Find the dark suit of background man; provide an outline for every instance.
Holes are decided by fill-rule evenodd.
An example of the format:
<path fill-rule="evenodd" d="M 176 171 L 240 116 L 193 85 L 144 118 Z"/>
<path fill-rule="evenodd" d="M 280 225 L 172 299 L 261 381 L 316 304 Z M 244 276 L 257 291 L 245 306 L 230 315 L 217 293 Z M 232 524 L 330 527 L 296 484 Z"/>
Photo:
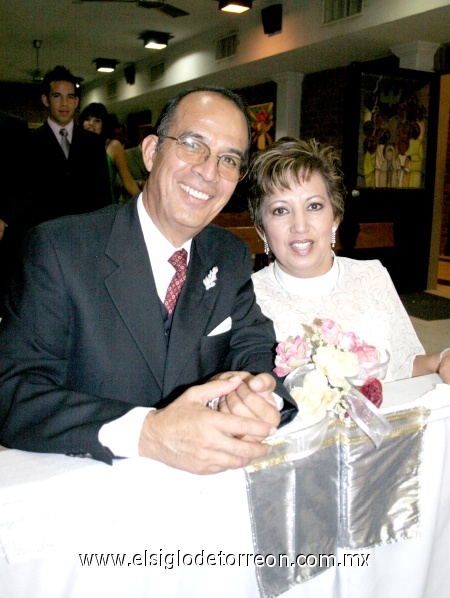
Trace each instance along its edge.
<path fill-rule="evenodd" d="M 281 421 L 289 419 L 295 410 L 287 392 L 272 374 L 275 339 L 273 325 L 257 307 L 251 280 L 251 256 L 247 244 L 229 232 L 210 223 L 229 199 L 246 166 L 251 138 L 243 101 L 227 90 L 205 88 L 178 95 L 163 111 L 155 134 L 143 141 L 144 164 L 151 173 L 141 194 L 121 207 L 111 206 L 97 212 L 46 222 L 33 230 L 28 238 L 23 269 L 11 287 L 6 316 L 0 327 L 0 444 L 30 451 L 87 454 L 109 463 L 113 456 L 141 455 L 195 473 L 212 473 L 241 466 L 268 453 L 268 445 L 261 442 L 280 424 L 280 415 L 272 393 L 277 383 L 277 396 L 285 398 Z M 171 316 L 163 302 L 175 269 L 167 262 L 175 250 L 188 253 L 187 277 Z M 219 410 L 207 408 L 211 401 Z"/>
<path fill-rule="evenodd" d="M 75 77 L 65 67 L 59 66 L 46 74 L 43 81 L 41 98 L 50 113 L 45 124 L 31 133 L 29 164 L 31 168 L 30 181 L 32 188 L 32 216 L 34 224 L 66 215 L 77 214 L 96 210 L 111 203 L 111 197 L 106 153 L 101 139 L 96 135 L 74 124 L 74 115 L 79 103 Z M 70 148 L 67 159 L 62 146 L 61 127 L 67 130 L 70 144 Z"/>
<path fill-rule="evenodd" d="M 29 139 L 29 131 L 27 122 L 13 115 L 0 111 L 0 174 L 1 178 L 0 201 L 0 318 L 3 312 L 3 298 L 13 272 L 27 226 L 28 211 L 27 206 L 27 194 L 24 182 L 24 176 L 29 167 L 26 157 L 26 151 Z"/>

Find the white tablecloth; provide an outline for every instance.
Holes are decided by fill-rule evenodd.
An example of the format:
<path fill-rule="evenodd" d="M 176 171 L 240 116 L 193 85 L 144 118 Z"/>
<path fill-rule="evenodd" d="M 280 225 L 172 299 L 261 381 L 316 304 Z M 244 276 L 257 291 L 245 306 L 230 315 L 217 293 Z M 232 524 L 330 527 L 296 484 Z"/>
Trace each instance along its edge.
<path fill-rule="evenodd" d="M 4 450 L 0 454 L 0 598 L 7 598 L 123 598 L 235 597 L 251 598 L 259 596 L 253 561 L 253 541 L 248 511 L 244 471 L 231 471 L 212 476 L 194 476 L 145 459 L 117 460 L 112 467 L 87 459 Z M 390 384 L 385 386 L 385 410 L 403 408 L 415 400 L 432 410 L 425 435 L 421 481 L 421 535 L 415 539 L 365 550 L 363 559 L 369 566 L 346 565 L 334 567 L 285 593 L 283 597 L 420 598 L 450 597 L 450 574 L 448 563 L 450 552 L 450 387 L 441 384 L 437 374 Z M 111 555 L 123 559 L 124 565 L 114 564 Z M 345 550 L 338 550 L 337 560 L 342 563 Z M 91 566 L 81 564 L 81 558 L 93 560 Z M 96 564 L 101 557 L 106 564 Z"/>

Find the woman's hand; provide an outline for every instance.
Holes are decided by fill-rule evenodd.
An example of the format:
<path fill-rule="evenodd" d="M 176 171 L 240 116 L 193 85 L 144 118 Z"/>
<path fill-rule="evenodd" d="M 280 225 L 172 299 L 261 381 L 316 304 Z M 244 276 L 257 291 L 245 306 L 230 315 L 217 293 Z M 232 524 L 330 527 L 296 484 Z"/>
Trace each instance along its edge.
<path fill-rule="evenodd" d="M 255 376 L 248 373 L 249 372 L 226 372 L 215 376 L 215 379 L 227 379 L 231 377 L 237 377 L 241 379 L 242 383 L 230 393 L 225 396 L 221 397 L 218 403 L 218 410 L 222 413 L 227 413 L 267 423 L 276 429 L 280 422 L 280 414 L 275 400 L 273 396 L 273 392 L 275 388 L 275 380 L 272 375 L 265 373 L 261 373 Z M 250 438 L 253 440 L 263 440 L 263 438 Z"/>
<path fill-rule="evenodd" d="M 416 355 L 413 364 L 412 377 L 425 375 L 437 372 L 445 383 L 450 384 L 450 350 L 444 352 L 427 355 Z M 440 358 L 441 362 L 439 363 Z"/>
<path fill-rule="evenodd" d="M 450 384 L 450 350 L 448 350 L 442 354 L 442 358 L 441 362 L 439 366 L 438 372 L 444 383 Z"/>

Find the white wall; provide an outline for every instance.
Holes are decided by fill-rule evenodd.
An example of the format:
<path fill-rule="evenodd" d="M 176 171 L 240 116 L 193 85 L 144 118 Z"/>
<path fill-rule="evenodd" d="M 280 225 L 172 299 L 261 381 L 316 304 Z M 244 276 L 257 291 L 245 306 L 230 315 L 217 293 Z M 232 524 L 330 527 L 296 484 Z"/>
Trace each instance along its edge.
<path fill-rule="evenodd" d="M 217 28 L 177 44 L 171 44 L 162 52 L 149 52 L 149 58 L 136 64 L 136 80 L 134 86 L 127 85 L 121 70 L 117 75 L 100 79 L 83 89 L 83 105 L 93 101 L 101 101 L 120 117 L 126 116 L 129 112 L 151 108 L 156 117 L 166 101 L 178 91 L 188 86 L 206 83 L 214 83 L 236 88 L 273 80 L 275 75 L 285 72 L 309 73 L 345 65 L 354 60 L 361 61 L 384 56 L 392 45 L 410 42 L 416 26 L 420 35 L 420 23 L 425 23 L 428 11 L 443 10 L 443 15 L 447 17 L 450 3 L 437 0 L 367 0 L 363 2 L 363 14 L 329 25 L 322 25 L 322 3 L 318 0 L 283 0 L 283 15 L 282 32 L 268 37 L 264 34 L 261 21 L 260 10 L 253 8 L 243 22 L 236 19 L 236 29 L 240 36 L 237 56 L 220 61 L 215 61 L 215 46 L 217 40 L 231 31 Z M 150 67 L 164 60 L 166 72 L 162 78 L 154 82 L 150 81 Z M 117 96 L 108 97 L 107 86 L 114 79 L 117 83 Z M 239 29 L 239 23 L 245 23 L 245 31 Z"/>

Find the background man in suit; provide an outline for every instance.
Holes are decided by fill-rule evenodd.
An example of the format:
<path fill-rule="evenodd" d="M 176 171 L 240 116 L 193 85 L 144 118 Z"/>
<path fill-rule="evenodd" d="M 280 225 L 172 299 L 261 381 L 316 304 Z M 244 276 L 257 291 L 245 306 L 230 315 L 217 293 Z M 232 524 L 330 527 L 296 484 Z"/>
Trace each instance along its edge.
<path fill-rule="evenodd" d="M 0 318 L 3 313 L 3 299 L 15 266 L 26 229 L 28 216 L 26 187 L 23 183 L 24 172 L 29 167 L 25 156 L 29 138 L 29 131 L 27 122 L 13 115 L 0 111 L 0 163 L 1 175 L 0 206 Z"/>
<path fill-rule="evenodd" d="M 78 214 L 95 210 L 112 203 L 106 154 L 102 141 L 98 136 L 75 125 L 73 120 L 79 101 L 75 77 L 64 67 L 58 66 L 45 75 L 42 85 L 42 102 L 48 108 L 49 116 L 43 126 L 33 131 L 31 135 L 29 163 L 31 168 L 30 179 L 32 190 L 32 212 L 33 224 L 70 214 Z"/>
<path fill-rule="evenodd" d="M 141 195 L 117 209 L 117 205 L 94 213 L 47 222 L 30 232 L 22 275 L 11 288 L 7 314 L 0 328 L 2 355 L 0 366 L 0 444 L 26 450 L 89 455 L 109 463 L 113 456 L 143 455 L 195 473 L 211 473 L 242 466 L 270 450 L 261 441 L 276 430 L 281 418 L 272 393 L 275 388 L 285 404 L 281 417 L 285 422 L 296 412 L 280 381 L 271 375 L 275 340 L 272 322 L 263 316 L 256 303 L 251 280 L 251 257 L 247 245 L 229 232 L 210 223 L 230 197 L 239 179 L 245 173 L 251 134 L 241 98 L 222 88 L 202 88 L 178 95 L 163 109 L 156 133 L 143 140 L 144 163 L 151 173 Z M 187 275 L 175 307 L 165 302 L 175 270 L 169 263 L 175 251 L 187 258 Z"/>

